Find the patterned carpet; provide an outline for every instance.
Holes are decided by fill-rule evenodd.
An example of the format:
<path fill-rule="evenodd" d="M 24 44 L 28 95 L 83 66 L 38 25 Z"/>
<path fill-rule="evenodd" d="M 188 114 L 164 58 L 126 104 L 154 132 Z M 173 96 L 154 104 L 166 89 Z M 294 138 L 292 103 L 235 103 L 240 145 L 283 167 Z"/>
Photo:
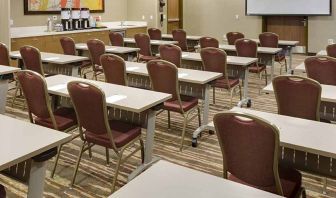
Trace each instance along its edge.
<path fill-rule="evenodd" d="M 111 160 L 111 164 L 107 167 L 105 159 L 105 149 L 97 147 L 93 147 L 93 159 L 89 159 L 88 152 L 84 154 L 82 159 L 74 189 L 69 189 L 69 184 L 71 180 L 76 159 L 79 152 L 79 140 L 76 140 L 64 146 L 54 180 L 50 178 L 50 173 L 53 163 L 53 159 L 48 162 L 48 168 L 44 196 L 47 197 L 106 197 L 111 194 L 110 190 L 114 172 L 115 160 Z M 183 152 L 179 152 L 179 147 L 182 124 L 181 117 L 177 114 L 172 114 L 172 128 L 168 131 L 167 117 L 167 113 L 162 113 L 157 117 L 156 128 L 154 155 L 177 164 L 178 164 L 221 177 L 222 175 L 222 158 L 216 135 L 210 135 L 205 132 L 199 140 L 199 145 L 196 149 L 191 147 L 191 135 L 197 126 L 197 119 L 188 126 L 185 146 Z M 253 101 L 253 109 L 270 112 L 276 112 L 276 103 L 273 95 L 269 95 L 259 94 L 258 84 L 259 80 L 256 75 L 250 74 L 249 95 Z M 304 177 L 303 184 L 307 191 L 308 197 L 336 197 L 336 181 L 332 180 L 328 180 L 328 187 L 326 196 L 322 194 L 322 178 L 304 173 Z M 0 174 L 0 183 L 4 184 L 7 190 L 8 197 L 25 197 L 27 192 L 27 186 Z M 28 117 L 23 105 L 23 99 L 18 99 L 13 108 L 11 106 L 13 91 L 9 92 L 6 114 L 21 119 L 28 121 Z M 118 187 L 125 185 L 128 176 L 140 162 L 139 152 L 135 157 L 130 158 L 122 167 L 118 179 Z M 211 104 L 210 109 L 211 118 L 217 112 L 228 109 L 229 101 L 229 93 L 217 89 L 216 104 Z M 295 55 L 293 65 L 296 66 L 304 60 L 305 56 Z M 236 103 L 240 97 L 235 96 L 234 101 Z M 279 74 L 278 66 L 275 71 Z M 142 134 L 145 136 L 145 129 Z M 111 158 L 113 157 L 111 151 Z"/>

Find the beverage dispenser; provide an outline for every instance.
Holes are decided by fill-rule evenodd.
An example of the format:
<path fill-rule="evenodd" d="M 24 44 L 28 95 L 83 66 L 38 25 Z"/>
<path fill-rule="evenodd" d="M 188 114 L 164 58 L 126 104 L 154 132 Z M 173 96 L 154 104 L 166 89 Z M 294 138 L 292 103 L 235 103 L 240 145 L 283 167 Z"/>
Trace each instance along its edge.
<path fill-rule="evenodd" d="M 72 11 L 72 28 L 73 30 L 77 30 L 81 29 L 80 18 L 81 20 L 81 13 L 79 8 L 73 8 Z"/>
<path fill-rule="evenodd" d="M 90 16 L 90 12 L 89 8 L 81 8 L 81 13 L 80 13 L 82 21 L 81 22 L 81 27 L 82 29 L 86 29 L 90 28 L 90 24 L 89 20 Z"/>
<path fill-rule="evenodd" d="M 61 20 L 63 28 L 63 31 L 68 31 L 72 29 L 71 26 L 71 9 L 69 8 L 62 8 L 61 11 Z"/>

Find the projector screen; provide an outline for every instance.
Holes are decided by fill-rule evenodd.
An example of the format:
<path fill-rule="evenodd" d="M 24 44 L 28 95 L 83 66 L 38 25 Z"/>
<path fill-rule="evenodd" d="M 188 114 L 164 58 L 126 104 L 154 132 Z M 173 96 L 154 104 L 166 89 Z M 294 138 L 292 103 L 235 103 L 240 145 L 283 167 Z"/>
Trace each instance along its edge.
<path fill-rule="evenodd" d="M 246 15 L 299 15 L 303 16 L 316 15 L 331 15 L 331 0 L 246 0 Z"/>

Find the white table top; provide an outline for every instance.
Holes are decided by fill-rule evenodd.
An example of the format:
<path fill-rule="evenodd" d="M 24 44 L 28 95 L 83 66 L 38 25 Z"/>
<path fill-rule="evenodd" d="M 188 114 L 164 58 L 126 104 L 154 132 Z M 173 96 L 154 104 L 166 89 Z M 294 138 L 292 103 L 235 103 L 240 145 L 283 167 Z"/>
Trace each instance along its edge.
<path fill-rule="evenodd" d="M 336 103 L 336 86 L 326 85 L 321 84 L 322 89 L 321 96 L 321 101 L 327 102 L 331 102 Z M 272 93 L 274 92 L 272 83 L 271 83 L 264 88 L 262 90 L 263 93 Z"/>
<path fill-rule="evenodd" d="M 180 68 L 178 68 L 179 81 L 204 85 L 224 75 L 220 73 L 211 72 L 196 70 Z M 126 69 L 127 73 L 132 74 L 146 76 L 148 76 L 148 73 L 147 68 L 145 63 L 130 62 L 126 62 Z"/>
<path fill-rule="evenodd" d="M 0 75 L 2 75 L 14 73 L 18 71 L 20 71 L 20 68 L 16 67 L 15 67 L 0 65 Z"/>
<path fill-rule="evenodd" d="M 239 57 L 237 56 L 227 56 L 227 64 L 232 65 L 236 65 L 247 66 L 258 61 L 258 59 L 256 58 Z M 187 52 L 183 52 L 182 55 L 182 60 L 196 61 L 201 62 L 202 62 L 202 60 L 200 54 L 201 53 Z"/>
<path fill-rule="evenodd" d="M 270 54 L 274 55 L 282 51 L 282 48 L 276 48 L 262 47 L 258 47 L 258 53 L 263 54 Z M 220 44 L 219 47 L 219 48 L 224 50 L 227 51 L 231 51 L 236 52 L 236 48 L 235 45 Z M 200 45 L 196 45 L 198 46 L 195 46 L 195 48 L 200 48 Z"/>
<path fill-rule="evenodd" d="M 175 41 L 171 41 L 157 40 L 152 40 L 150 41 L 151 45 L 155 45 L 159 46 L 160 45 L 172 44 L 176 44 L 179 42 Z M 135 39 L 133 38 L 124 38 L 124 42 L 127 43 L 131 43 L 135 44 Z"/>
<path fill-rule="evenodd" d="M 172 97 L 170 94 L 168 94 L 135 88 L 111 84 L 99 81 L 96 81 L 79 78 L 69 76 L 59 75 L 54 75 L 56 76 L 47 77 L 46 80 L 49 93 L 65 97 L 70 97 L 67 88 L 67 84 L 71 81 L 79 81 L 88 82 L 93 84 L 101 88 L 105 93 L 107 106 L 115 107 L 116 108 L 137 113 L 140 113 L 144 111 L 162 103 Z"/>
<path fill-rule="evenodd" d="M 322 50 L 318 52 L 317 55 L 320 56 L 327 56 L 327 54 L 326 50 Z"/>
<path fill-rule="evenodd" d="M 300 41 L 295 41 L 283 40 L 279 40 L 278 43 L 278 45 L 283 46 L 296 46 L 299 42 Z M 250 39 L 258 43 L 260 43 L 259 39 Z"/>
<path fill-rule="evenodd" d="M 141 51 L 139 50 L 141 49 L 137 48 L 124 47 L 114 46 L 107 45 L 106 44 L 105 49 L 107 53 L 121 54 L 125 54 L 129 53 Z M 77 50 L 82 50 L 87 51 L 88 49 L 88 47 L 86 43 L 79 43 L 75 45 L 75 46 Z"/>
<path fill-rule="evenodd" d="M 295 68 L 294 71 L 295 72 L 305 72 L 306 71 L 305 67 L 305 63 L 304 62 L 302 63 Z"/>
<path fill-rule="evenodd" d="M 67 55 L 54 53 L 41 52 L 40 51 L 41 55 L 42 62 L 55 64 L 62 65 L 79 62 L 89 60 L 89 58 L 88 57 L 78 56 Z M 19 51 L 14 51 L 10 52 L 10 57 L 13 58 L 17 59 L 21 59 L 21 55 Z"/>
<path fill-rule="evenodd" d="M 197 36 L 187 35 L 187 40 L 199 41 L 202 37 L 203 36 Z M 172 34 L 162 34 L 162 38 L 170 39 L 174 39 L 173 38 Z"/>
<path fill-rule="evenodd" d="M 71 140 L 71 135 L 27 122 L 16 119 L 2 115 L 0 115 L 0 126 L 1 124 L 0 136 L 2 141 L 0 145 L 0 171 L 21 162 L 31 158 L 48 150 L 66 142 Z"/>
<path fill-rule="evenodd" d="M 218 177 L 201 172 L 161 160 L 147 170 L 110 196 L 109 198 L 177 198 L 216 198 L 220 197 L 237 198 L 255 197 L 270 198 L 280 198 L 280 196 L 263 191 Z"/>

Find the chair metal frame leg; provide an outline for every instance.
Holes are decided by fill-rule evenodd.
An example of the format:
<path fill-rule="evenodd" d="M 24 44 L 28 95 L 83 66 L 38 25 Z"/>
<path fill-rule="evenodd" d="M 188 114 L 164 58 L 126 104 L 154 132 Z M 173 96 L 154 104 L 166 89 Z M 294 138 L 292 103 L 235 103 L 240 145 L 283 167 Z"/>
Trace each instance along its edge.
<path fill-rule="evenodd" d="M 113 178 L 112 187 L 111 189 L 112 193 L 115 191 L 115 187 L 117 182 L 117 178 L 119 173 L 120 166 L 122 162 L 123 149 L 120 153 L 120 156 L 118 156 L 117 165 L 116 163 L 115 170 L 115 174 Z"/>
<path fill-rule="evenodd" d="M 105 148 L 106 156 L 106 165 L 109 166 L 110 164 L 110 160 L 109 149 L 107 148 Z"/>
<path fill-rule="evenodd" d="M 197 111 L 198 117 L 199 126 L 200 128 L 202 124 L 201 115 L 201 110 L 199 106 L 197 109 L 198 113 Z"/>
<path fill-rule="evenodd" d="M 215 104 L 216 100 L 215 96 L 216 94 L 216 90 L 214 86 L 213 88 L 213 104 Z"/>
<path fill-rule="evenodd" d="M 182 151 L 184 143 L 185 134 L 187 123 L 187 116 L 183 115 L 184 119 L 182 132 L 181 136 L 181 140 L 180 151 Z"/>
<path fill-rule="evenodd" d="M 61 153 L 61 148 L 62 150 L 63 145 L 60 145 L 58 148 L 58 153 L 57 153 L 53 168 L 52 172 L 51 173 L 51 178 L 54 178 L 54 176 L 58 163 L 59 158 Z"/>
<path fill-rule="evenodd" d="M 170 111 L 168 111 L 168 129 L 171 129 L 171 120 Z"/>
<path fill-rule="evenodd" d="M 85 147 L 87 143 L 88 142 L 84 141 L 81 147 L 80 153 L 79 153 L 75 167 L 75 169 L 73 175 L 72 182 L 71 180 L 71 185 L 69 186 L 73 187 L 77 174 L 78 170 L 82 155 L 85 150 Z"/>

